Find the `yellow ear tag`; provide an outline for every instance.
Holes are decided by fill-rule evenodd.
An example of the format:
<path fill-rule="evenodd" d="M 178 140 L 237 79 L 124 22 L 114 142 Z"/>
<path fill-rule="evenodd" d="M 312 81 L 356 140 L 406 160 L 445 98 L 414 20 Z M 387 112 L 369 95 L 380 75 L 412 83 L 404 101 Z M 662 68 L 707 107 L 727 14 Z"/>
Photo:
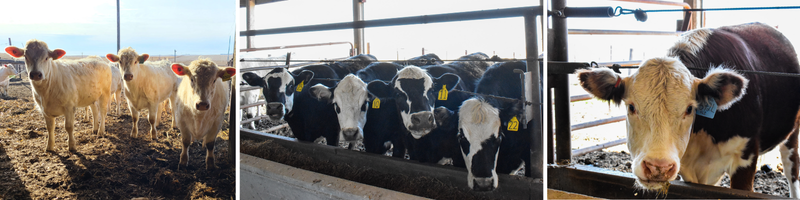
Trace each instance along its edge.
<path fill-rule="evenodd" d="M 380 104 L 381 102 L 379 98 L 375 98 L 372 103 L 372 108 L 374 109 L 378 109 L 380 108 Z"/>
<path fill-rule="evenodd" d="M 447 100 L 448 96 L 448 90 L 446 89 L 446 85 L 443 85 L 443 88 L 439 91 L 438 96 L 438 100 Z"/>
<path fill-rule="evenodd" d="M 296 90 L 297 92 L 301 92 L 304 86 L 304 81 L 301 81 L 301 83 L 297 85 L 297 89 Z"/>
<path fill-rule="evenodd" d="M 512 131 L 518 131 L 519 126 L 519 122 L 516 117 L 515 115 L 509 122 L 507 128 L 507 130 Z"/>

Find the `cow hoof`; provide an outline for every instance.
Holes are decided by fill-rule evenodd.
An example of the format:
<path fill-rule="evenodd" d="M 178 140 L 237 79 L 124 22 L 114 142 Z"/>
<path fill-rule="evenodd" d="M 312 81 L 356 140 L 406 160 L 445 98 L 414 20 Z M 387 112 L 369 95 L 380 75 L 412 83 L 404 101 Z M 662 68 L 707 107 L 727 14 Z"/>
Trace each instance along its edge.
<path fill-rule="evenodd" d="M 206 169 L 210 171 L 210 170 L 214 170 L 218 168 L 216 165 L 210 164 L 212 165 L 208 165 L 207 164 Z"/>
<path fill-rule="evenodd" d="M 55 149 L 49 148 L 48 148 L 44 151 L 47 153 L 57 153 L 53 150 Z"/>

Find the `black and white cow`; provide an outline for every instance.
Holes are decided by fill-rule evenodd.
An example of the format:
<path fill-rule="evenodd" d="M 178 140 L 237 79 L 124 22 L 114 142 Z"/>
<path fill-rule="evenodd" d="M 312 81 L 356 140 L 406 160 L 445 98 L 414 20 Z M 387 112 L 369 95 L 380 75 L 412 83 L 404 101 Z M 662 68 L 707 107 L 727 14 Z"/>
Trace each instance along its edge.
<path fill-rule="evenodd" d="M 308 85 L 309 81 L 316 75 L 311 70 L 302 71 L 296 75 L 283 68 L 276 68 L 269 71 L 265 76 L 261 77 L 254 73 L 246 73 L 242 74 L 242 78 L 250 85 L 260 87 L 267 104 L 267 114 L 271 120 L 276 121 L 282 120 L 286 114 L 292 111 L 294 106 L 294 99 L 298 85 L 302 83 L 303 86 Z"/>
<path fill-rule="evenodd" d="M 378 154 L 384 154 L 391 148 L 393 157 L 403 158 L 405 154 L 405 150 L 403 138 L 407 133 L 404 127 L 397 107 L 394 98 L 380 98 L 370 95 L 369 100 L 369 104 L 366 114 L 366 123 L 363 128 L 364 140 L 363 140 L 365 151 Z M 403 67 L 394 63 L 390 63 L 376 62 L 357 72 L 358 77 L 364 82 L 379 81 L 390 81 Z"/>
<path fill-rule="evenodd" d="M 369 83 L 367 88 L 371 94 L 381 99 L 393 98 L 398 109 L 403 126 L 416 140 L 425 135 L 435 128 L 435 122 L 433 113 L 434 109 L 434 104 L 438 96 L 437 92 L 443 89 L 449 92 L 452 91 L 459 82 L 459 76 L 448 73 L 442 75 L 437 78 L 431 76 L 427 71 L 416 66 L 407 66 L 399 71 L 393 79 L 389 82 L 376 80 Z"/>
<path fill-rule="evenodd" d="M 521 103 L 482 97 L 475 97 L 464 101 L 459 110 L 458 141 L 460 145 L 462 154 L 469 172 L 468 181 L 469 187 L 478 191 L 489 191 L 498 187 L 498 180 L 497 173 L 510 173 L 524 163 L 526 174 L 530 174 L 530 134 L 528 134 L 528 127 L 521 126 L 520 117 L 525 114 Z M 475 93 L 518 99 L 522 96 L 522 83 L 519 78 L 519 74 L 514 73 L 515 69 L 525 70 L 527 62 L 521 61 L 494 64 L 489 68 L 479 81 Z M 533 123 L 527 123 L 530 127 Z"/>
<path fill-rule="evenodd" d="M 412 58 L 405 61 L 397 61 L 393 63 L 403 66 L 412 65 L 416 66 L 433 65 L 439 65 L 444 63 L 437 55 L 433 53 L 429 53 L 424 55 Z"/>
<path fill-rule="evenodd" d="M 447 73 L 456 74 L 460 79 L 460 81 L 454 89 L 474 92 L 477 82 L 481 77 L 489 66 L 495 63 L 491 61 L 486 60 L 490 58 L 482 52 L 476 52 L 459 58 L 458 60 L 447 64 L 422 66 L 431 76 L 437 77 Z M 437 100 L 435 104 L 437 106 L 444 106 L 451 110 L 457 110 L 463 101 L 471 97 L 469 94 L 455 92 L 455 93 L 448 94 L 447 100 Z"/>
<path fill-rule="evenodd" d="M 352 143 L 364 138 L 363 128 L 367 119 L 367 111 L 369 104 L 369 96 L 366 90 L 367 84 L 363 82 L 360 78 L 352 74 L 348 74 L 334 86 L 330 87 L 323 84 L 317 84 L 310 88 L 310 95 L 319 101 L 328 105 L 329 109 L 335 111 L 337 122 L 340 129 L 338 137 L 348 142 Z M 330 117 L 322 120 L 330 121 Z M 318 122 L 321 123 L 332 123 L 330 122 Z M 351 145 L 352 149 L 356 145 Z"/>
<path fill-rule="evenodd" d="M 724 173 L 731 174 L 731 188 L 745 190 L 752 190 L 757 158 L 761 154 L 779 146 L 785 168 L 785 175 L 790 183 L 791 198 L 798 198 L 798 160 L 796 123 L 800 101 L 800 78 L 751 74 L 739 74 L 734 70 L 751 70 L 798 74 L 800 68 L 795 51 L 789 40 L 774 28 L 760 23 L 693 30 L 683 34 L 669 52 L 668 57 L 655 58 L 644 61 L 637 72 L 628 77 L 622 77 L 607 69 L 597 69 L 577 73 L 583 88 L 598 98 L 612 101 L 618 105 L 624 103 L 627 108 L 628 146 L 634 162 L 632 166 L 638 185 L 648 189 L 659 189 L 665 181 L 675 180 L 678 174 L 688 183 L 717 184 Z"/>

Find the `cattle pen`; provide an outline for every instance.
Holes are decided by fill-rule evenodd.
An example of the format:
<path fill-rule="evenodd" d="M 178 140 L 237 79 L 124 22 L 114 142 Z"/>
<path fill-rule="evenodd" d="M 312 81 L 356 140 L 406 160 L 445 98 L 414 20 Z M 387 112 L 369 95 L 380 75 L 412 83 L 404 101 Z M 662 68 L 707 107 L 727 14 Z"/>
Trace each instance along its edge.
<path fill-rule="evenodd" d="M 574 139 L 571 131 L 587 127 L 617 122 L 626 120 L 624 115 L 580 124 L 572 125 L 571 119 L 570 102 L 591 99 L 589 95 L 570 96 L 568 76 L 573 75 L 577 69 L 586 69 L 599 66 L 607 66 L 614 69 L 618 74 L 620 68 L 636 68 L 639 62 L 623 63 L 608 63 L 598 64 L 582 62 L 568 62 L 567 34 L 611 34 L 634 35 L 677 35 L 690 29 L 698 21 L 692 21 L 691 11 L 683 11 L 685 18 L 678 21 L 678 32 L 672 32 L 605 30 L 575 30 L 567 28 L 567 19 L 584 17 L 605 18 L 614 17 L 616 12 L 613 7 L 568 7 L 565 0 L 552 0 L 548 14 L 551 21 L 551 29 L 548 36 L 548 83 L 546 109 L 547 123 L 554 128 L 547 128 L 547 139 L 548 188 L 583 194 L 595 197 L 616 199 L 651 198 L 753 198 L 774 199 L 783 197 L 707 185 L 688 183 L 681 181 L 671 181 L 667 192 L 647 192 L 634 186 L 635 178 L 633 174 L 614 171 L 592 166 L 578 165 L 573 159 L 579 154 L 584 154 L 617 145 L 624 144 L 626 139 L 617 140 L 582 149 L 574 150 L 572 142 Z M 690 10 L 693 1 L 680 2 L 654 1 L 646 0 L 638 1 L 618 0 L 623 1 L 667 5 L 682 7 Z"/>
<path fill-rule="evenodd" d="M 422 163 L 414 161 L 334 147 L 300 142 L 294 139 L 265 133 L 287 128 L 286 124 L 277 125 L 262 132 L 245 128 L 240 128 L 242 143 L 241 149 L 242 189 L 243 197 L 261 195 L 272 192 L 273 197 L 290 198 L 330 197 L 349 198 L 408 198 L 409 196 L 363 184 L 368 184 L 431 198 L 466 198 L 541 199 L 543 194 L 543 169 L 541 120 L 541 100 L 540 74 L 541 60 L 537 59 L 538 55 L 537 26 L 541 26 L 542 22 L 537 22 L 536 17 L 542 15 L 540 6 L 524 7 L 428 15 L 372 20 L 364 20 L 354 11 L 354 22 L 336 23 L 254 30 L 250 29 L 252 9 L 256 4 L 266 3 L 254 0 L 242 0 L 241 7 L 247 7 L 247 30 L 241 31 L 240 36 L 247 37 L 247 45 L 243 50 L 255 50 L 250 41 L 250 36 L 348 29 L 356 30 L 356 41 L 351 52 L 363 53 L 362 30 L 366 28 L 394 26 L 515 17 L 524 17 L 527 70 L 526 76 L 531 87 L 524 88 L 530 99 L 522 99 L 531 103 L 532 128 L 530 133 L 532 137 L 530 153 L 531 163 L 531 173 L 524 176 L 500 175 L 500 187 L 492 192 L 473 192 L 467 188 L 467 169 Z M 263 170 L 265 165 L 273 165 L 262 157 L 268 157 L 276 152 L 289 152 L 288 156 L 300 157 L 309 162 L 327 165 L 336 165 L 333 170 L 317 172 L 333 176 L 347 176 L 342 170 L 356 170 L 355 176 L 366 176 L 375 178 L 372 182 L 361 180 L 362 184 L 343 181 L 330 182 L 333 178 L 320 178 L 306 181 L 302 177 L 281 172 Z M 284 65 L 266 66 L 241 69 L 239 73 L 277 68 L 295 68 L 318 62 L 328 62 L 336 60 L 320 60 L 310 63 L 292 63 L 288 54 Z M 404 180 L 409 184 L 416 184 L 416 188 L 392 187 L 384 183 L 374 183 L 378 178 L 374 176 L 391 177 L 396 181 Z M 293 162 L 288 170 L 298 170 L 296 165 L 306 165 L 305 169 L 318 167 Z M 263 101 L 239 106 L 243 109 L 266 104 Z M 244 124 L 267 117 L 255 115 L 252 119 L 243 120 L 238 124 Z M 355 10 L 360 10 L 361 1 L 353 0 Z M 290 189 L 282 183 L 299 185 L 299 189 Z M 337 188 L 336 184 L 350 186 L 356 189 Z M 240 91 L 254 90 L 258 87 L 242 87 Z M 376 172 L 380 174 L 369 176 L 361 173 Z M 327 183 L 327 186 L 315 186 L 316 183 Z M 450 191 L 423 191 L 443 189 Z M 239 62 L 249 62 L 245 58 Z M 299 191 L 308 194 L 295 194 Z M 437 192 L 443 195 L 430 195 Z M 301 169 L 299 173 L 308 173 Z M 276 181 L 280 184 L 271 183 Z"/>

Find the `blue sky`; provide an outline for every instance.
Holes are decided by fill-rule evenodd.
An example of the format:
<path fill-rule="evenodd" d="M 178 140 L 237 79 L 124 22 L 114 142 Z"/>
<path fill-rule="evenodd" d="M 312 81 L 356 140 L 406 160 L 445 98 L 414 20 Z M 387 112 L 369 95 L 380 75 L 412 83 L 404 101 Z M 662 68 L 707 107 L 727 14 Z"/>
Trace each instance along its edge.
<path fill-rule="evenodd" d="M 236 11 L 235 0 L 172 0 L 168 1 L 152 0 L 120 0 L 121 36 L 121 48 L 132 47 L 140 53 L 146 53 L 154 55 L 172 55 L 175 49 L 179 55 L 210 55 L 227 54 L 230 37 L 234 36 Z M 3 1 L 3 16 L 0 20 L 0 43 L 7 47 L 9 36 L 14 46 L 22 47 L 29 39 L 38 39 L 46 42 L 51 49 L 60 48 L 65 50 L 68 55 L 103 55 L 116 52 L 116 0 L 89 0 L 71 1 L 47 0 L 45 1 Z M 35 9 L 36 13 L 27 13 Z"/>

